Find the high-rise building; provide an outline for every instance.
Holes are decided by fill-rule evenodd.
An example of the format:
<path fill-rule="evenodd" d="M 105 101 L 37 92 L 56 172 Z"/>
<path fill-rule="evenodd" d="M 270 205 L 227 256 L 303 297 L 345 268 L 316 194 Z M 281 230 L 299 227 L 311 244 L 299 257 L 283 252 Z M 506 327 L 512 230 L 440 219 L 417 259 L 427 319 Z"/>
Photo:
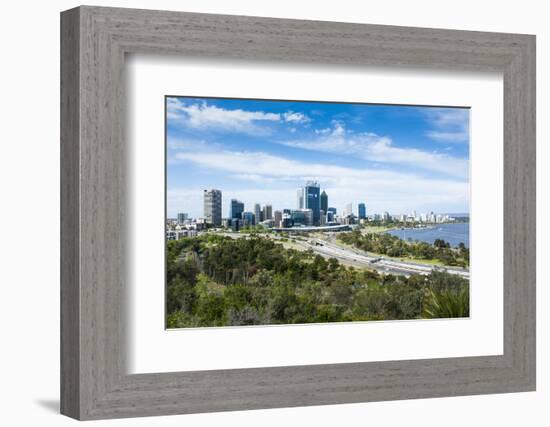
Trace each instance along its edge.
<path fill-rule="evenodd" d="M 352 203 L 350 203 L 346 205 L 346 209 L 345 216 L 349 216 L 353 214 L 353 207 Z"/>
<path fill-rule="evenodd" d="M 274 226 L 277 227 L 281 227 L 282 217 L 283 213 L 281 212 L 283 211 L 277 210 L 273 212 Z"/>
<path fill-rule="evenodd" d="M 383 215 L 383 219 L 386 223 L 387 222 L 391 220 L 391 216 L 386 210 Z"/>
<path fill-rule="evenodd" d="M 272 219 L 272 205 L 268 204 L 263 207 L 263 221 Z"/>
<path fill-rule="evenodd" d="M 203 194 L 204 204 L 204 215 L 206 223 L 209 223 L 217 227 L 221 226 L 222 220 L 222 191 L 215 189 L 209 190 L 204 190 Z"/>
<path fill-rule="evenodd" d="M 179 225 L 184 224 L 184 223 L 188 218 L 188 214 L 186 213 L 178 213 L 177 216 L 177 221 Z"/>
<path fill-rule="evenodd" d="M 337 213 L 337 209 L 333 207 L 329 207 L 327 210 L 327 213 L 330 212 L 334 215 L 338 214 Z"/>
<path fill-rule="evenodd" d="M 366 218 L 366 207 L 365 203 L 359 203 L 358 206 L 358 215 L 359 219 L 363 219 Z"/>
<path fill-rule="evenodd" d="M 243 222 L 241 219 L 235 218 L 233 219 L 231 219 L 231 226 L 232 230 L 236 232 L 240 230 L 242 228 Z"/>
<path fill-rule="evenodd" d="M 262 210 L 260 204 L 256 203 L 254 206 L 255 223 L 257 224 L 261 222 L 263 220 L 262 215 Z"/>
<path fill-rule="evenodd" d="M 320 196 L 320 209 L 325 212 L 325 215 L 328 211 L 328 197 L 327 193 L 323 190 Z"/>
<path fill-rule="evenodd" d="M 297 189 L 297 209 L 303 209 L 304 207 L 304 188 L 301 188 Z"/>
<path fill-rule="evenodd" d="M 311 209 L 301 209 L 297 210 L 292 210 L 291 215 L 292 221 L 294 225 L 298 225 L 309 226 L 313 225 L 313 213 Z"/>
<path fill-rule="evenodd" d="M 318 224 L 322 226 L 326 225 L 327 220 L 327 216 L 325 212 L 325 210 L 321 209 L 320 214 L 320 224 Z"/>
<path fill-rule="evenodd" d="M 318 183 L 314 181 L 308 181 L 304 188 L 304 195 L 305 209 L 311 209 L 312 215 L 313 225 L 318 225 L 320 222 L 320 187 Z"/>
<path fill-rule="evenodd" d="M 241 216 L 242 216 L 243 225 L 246 227 L 247 226 L 251 226 L 255 225 L 255 215 L 253 212 L 247 211 L 245 212 L 243 212 Z"/>
<path fill-rule="evenodd" d="M 244 210 L 244 203 L 240 201 L 235 199 L 231 199 L 230 206 L 230 218 L 233 219 L 235 218 L 240 219 L 242 218 L 242 214 Z"/>

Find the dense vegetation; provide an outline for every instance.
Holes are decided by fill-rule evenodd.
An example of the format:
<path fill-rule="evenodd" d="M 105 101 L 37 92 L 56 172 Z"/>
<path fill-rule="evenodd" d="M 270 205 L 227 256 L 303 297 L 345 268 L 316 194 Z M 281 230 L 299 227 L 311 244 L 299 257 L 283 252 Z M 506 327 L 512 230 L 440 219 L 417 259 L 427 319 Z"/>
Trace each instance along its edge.
<path fill-rule="evenodd" d="M 407 242 L 389 234 L 383 233 L 367 233 L 363 234 L 359 229 L 349 233 L 343 233 L 339 234 L 338 238 L 341 242 L 352 245 L 357 248 L 369 252 L 385 255 L 392 257 L 406 257 L 421 260 L 436 260 L 441 261 L 444 265 L 465 267 L 469 265 L 469 249 L 462 243 L 455 249 L 450 247 L 450 244 L 441 239 L 436 239 L 433 244 L 422 242 Z"/>
<path fill-rule="evenodd" d="M 213 234 L 167 242 L 167 324 L 168 328 L 235 325 L 279 324 L 442 317 L 463 317 L 469 315 L 468 280 L 442 272 L 433 272 L 429 276 L 415 275 L 409 277 L 379 274 L 369 270 L 358 270 L 341 265 L 335 258 L 327 260 L 311 251 L 304 252 L 288 249 L 261 235 L 236 239 Z"/>

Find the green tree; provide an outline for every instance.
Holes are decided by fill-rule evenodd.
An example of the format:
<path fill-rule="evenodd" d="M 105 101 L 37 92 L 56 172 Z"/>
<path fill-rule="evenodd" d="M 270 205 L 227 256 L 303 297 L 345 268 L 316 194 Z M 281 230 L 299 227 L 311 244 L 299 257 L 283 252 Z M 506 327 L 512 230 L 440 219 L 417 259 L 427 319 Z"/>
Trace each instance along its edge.
<path fill-rule="evenodd" d="M 425 318 L 444 318 L 465 317 L 469 317 L 469 292 L 467 287 L 458 291 L 447 290 L 443 291 L 435 291 L 432 289 L 428 290 L 424 300 L 423 314 Z"/>

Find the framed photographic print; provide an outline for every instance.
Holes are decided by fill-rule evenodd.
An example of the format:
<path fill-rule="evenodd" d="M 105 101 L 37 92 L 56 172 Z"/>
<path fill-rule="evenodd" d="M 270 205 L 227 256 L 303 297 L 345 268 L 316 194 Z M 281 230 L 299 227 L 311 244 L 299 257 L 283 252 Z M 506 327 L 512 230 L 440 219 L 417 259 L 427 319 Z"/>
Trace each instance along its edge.
<path fill-rule="evenodd" d="M 61 13 L 62 58 L 61 141 L 62 178 L 61 389 L 62 413 L 81 420 L 523 391 L 535 390 L 535 36 L 93 7 L 84 6 Z"/>
<path fill-rule="evenodd" d="M 166 101 L 167 167 L 167 328 L 231 326 L 432 318 L 469 317 L 469 193 L 468 172 L 469 138 L 469 108 L 432 107 L 236 99 L 194 98 L 167 96 Z M 407 139 L 406 148 L 394 141 Z"/>

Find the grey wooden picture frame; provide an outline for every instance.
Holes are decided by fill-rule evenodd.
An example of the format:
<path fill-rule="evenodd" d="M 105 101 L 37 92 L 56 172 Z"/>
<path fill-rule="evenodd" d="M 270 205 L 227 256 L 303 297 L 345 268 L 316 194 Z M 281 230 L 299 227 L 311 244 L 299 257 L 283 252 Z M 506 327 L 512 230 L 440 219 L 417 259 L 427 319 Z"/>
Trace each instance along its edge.
<path fill-rule="evenodd" d="M 535 36 L 528 35 L 387 26 L 81 6 L 61 13 L 61 413 L 82 420 L 237 410 L 526 391 L 535 390 Z M 124 64 L 127 53 L 171 54 L 192 57 L 280 61 L 351 66 L 374 65 L 462 70 L 502 71 L 504 82 L 504 330 L 502 355 L 471 357 L 146 374 L 128 374 L 126 368 L 125 286 L 127 274 L 125 216 L 126 211 L 125 102 Z"/>

